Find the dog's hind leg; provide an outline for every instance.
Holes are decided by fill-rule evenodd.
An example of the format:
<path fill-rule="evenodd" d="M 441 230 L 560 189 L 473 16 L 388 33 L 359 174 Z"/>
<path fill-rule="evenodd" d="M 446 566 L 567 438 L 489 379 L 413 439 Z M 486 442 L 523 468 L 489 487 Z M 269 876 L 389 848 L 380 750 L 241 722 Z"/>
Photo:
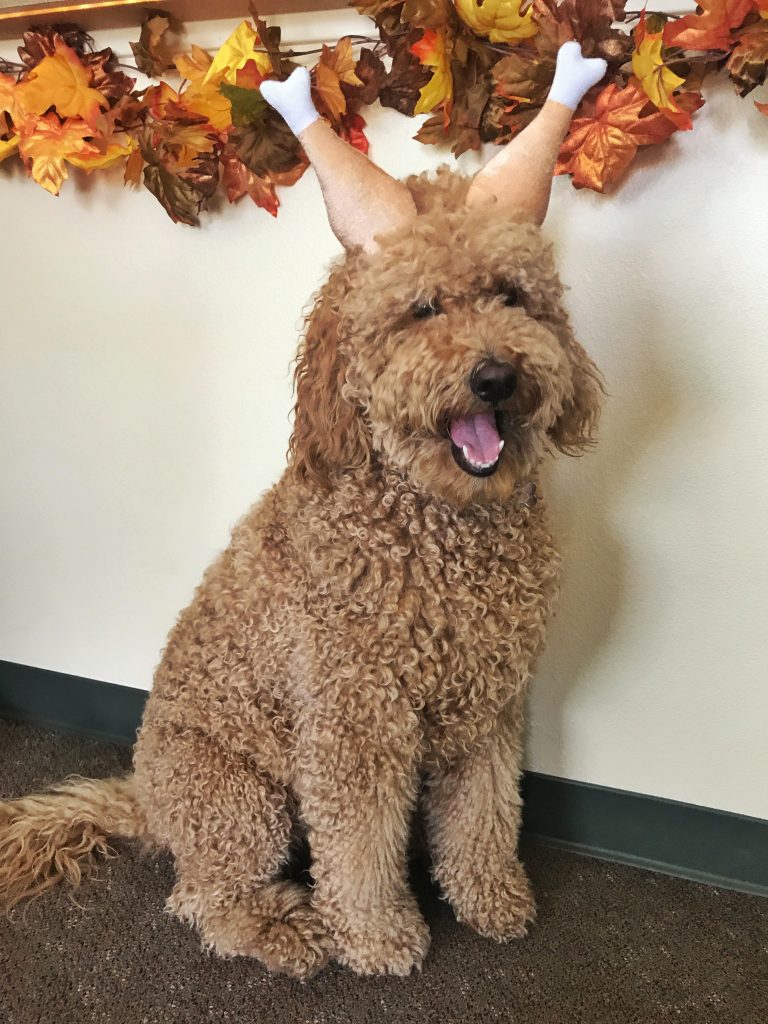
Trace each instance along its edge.
<path fill-rule="evenodd" d="M 176 861 L 177 881 L 167 906 L 171 914 L 196 925 L 205 944 L 222 956 L 253 956 L 271 970 L 307 978 L 324 964 L 330 953 L 329 940 L 315 910 L 309 904 L 309 889 L 282 877 L 289 858 L 292 827 L 291 798 L 286 788 L 256 769 L 249 758 L 226 749 L 206 735 L 191 730 L 173 731 L 165 728 L 142 732 L 136 756 L 136 780 L 153 834 L 171 849 Z"/>

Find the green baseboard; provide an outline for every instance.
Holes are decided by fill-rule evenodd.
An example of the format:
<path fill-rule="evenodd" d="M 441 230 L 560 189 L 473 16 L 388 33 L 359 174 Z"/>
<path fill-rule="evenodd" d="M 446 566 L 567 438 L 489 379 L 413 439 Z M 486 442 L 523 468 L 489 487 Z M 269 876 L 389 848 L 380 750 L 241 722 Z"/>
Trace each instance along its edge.
<path fill-rule="evenodd" d="M 146 691 L 116 684 L 99 682 L 89 679 L 0 660 L 0 717 L 27 722 L 48 728 L 68 730 L 97 739 L 127 745 L 134 743 L 148 694 Z"/>
<path fill-rule="evenodd" d="M 714 885 L 768 896 L 768 821 L 713 809 L 527 771 L 524 780 L 524 833 L 529 839 L 577 852 Z M 23 721 L 50 728 L 65 729 L 110 742 L 133 744 L 147 696 L 143 691 L 0 660 L 0 717 Z"/>

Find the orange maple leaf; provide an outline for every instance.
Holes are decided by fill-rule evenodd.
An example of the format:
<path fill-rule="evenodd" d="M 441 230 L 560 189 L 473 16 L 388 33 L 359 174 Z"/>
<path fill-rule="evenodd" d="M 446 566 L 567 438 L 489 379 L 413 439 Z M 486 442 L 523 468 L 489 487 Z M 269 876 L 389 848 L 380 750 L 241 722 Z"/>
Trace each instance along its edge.
<path fill-rule="evenodd" d="M 254 60 L 250 60 L 236 71 L 235 84 L 240 87 L 254 89 L 260 87 L 266 76 L 262 71 L 258 64 Z"/>
<path fill-rule="evenodd" d="M 8 113 L 14 122 L 20 119 L 20 113 L 18 105 L 18 89 L 16 81 L 12 76 L 0 73 L 0 115 Z"/>
<path fill-rule="evenodd" d="M 674 46 L 693 51 L 720 50 L 729 50 L 732 42 L 731 35 L 732 29 L 739 27 L 753 8 L 753 0 L 700 0 L 698 11 L 666 24 L 663 31 L 664 45 L 668 47 Z"/>
<path fill-rule="evenodd" d="M 363 82 L 358 77 L 355 71 L 356 63 L 352 50 L 351 38 L 344 37 L 338 41 L 333 50 L 325 47 L 319 60 L 335 71 L 340 81 L 353 86 L 362 86 Z"/>
<path fill-rule="evenodd" d="M 68 176 L 65 161 L 89 155 L 100 155 L 98 148 L 89 140 L 94 131 L 83 120 L 70 118 L 63 122 L 54 112 L 41 117 L 30 115 L 24 118 L 19 126 L 19 151 L 32 178 L 53 195 L 58 195 L 62 183 Z"/>
<path fill-rule="evenodd" d="M 256 204 L 269 212 L 273 217 L 277 216 L 279 203 L 274 186 L 268 178 L 257 175 L 249 169 L 235 155 L 228 155 L 222 158 L 222 166 L 223 170 L 222 179 L 229 202 L 234 203 L 244 195 L 248 194 Z"/>
<path fill-rule="evenodd" d="M 347 111 L 347 100 L 341 88 L 342 83 L 354 86 L 362 86 L 363 84 L 355 73 L 355 64 L 350 39 L 346 37 L 340 40 L 332 51 L 325 43 L 318 64 L 315 70 L 315 89 L 333 122 L 338 122 Z"/>
<path fill-rule="evenodd" d="M 148 88 L 144 94 L 145 105 L 154 119 L 164 119 L 167 115 L 167 108 L 169 103 L 179 104 L 180 100 L 179 93 L 166 82 L 162 81 L 159 85 Z"/>
<path fill-rule="evenodd" d="M 569 133 L 561 148 L 554 174 L 571 174 L 574 187 L 591 189 L 600 192 L 619 179 L 626 170 L 636 154 L 638 147 L 658 143 L 668 139 L 678 128 L 664 113 L 655 109 L 637 81 L 633 79 L 621 91 L 614 82 L 606 86 L 600 93 L 595 102 L 594 116 L 573 119 Z"/>
<path fill-rule="evenodd" d="M 29 74 L 29 78 L 17 86 L 18 101 L 25 113 L 41 115 L 54 106 L 61 118 L 80 118 L 93 129 L 97 127 L 101 109 L 108 106 L 108 100 L 97 90 L 90 87 L 91 73 L 81 62 L 76 52 L 60 40 L 56 41 L 55 54 L 43 58 Z"/>

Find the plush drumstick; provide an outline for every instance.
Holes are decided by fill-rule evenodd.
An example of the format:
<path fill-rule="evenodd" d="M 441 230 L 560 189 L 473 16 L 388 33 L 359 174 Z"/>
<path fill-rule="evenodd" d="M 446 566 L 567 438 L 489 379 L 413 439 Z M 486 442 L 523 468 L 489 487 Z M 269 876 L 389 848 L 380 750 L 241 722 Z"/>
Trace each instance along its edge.
<path fill-rule="evenodd" d="M 606 61 L 601 58 L 583 58 L 579 42 L 570 41 L 563 44 L 558 51 L 555 74 L 547 100 L 535 118 L 476 174 L 468 191 L 467 202 L 470 206 L 496 202 L 515 208 L 522 217 L 540 225 L 544 220 L 548 207 L 553 173 L 560 146 L 567 132 L 574 111 L 586 92 L 603 77 L 607 68 Z"/>
<path fill-rule="evenodd" d="M 395 230 L 416 218 L 416 208 L 409 190 L 336 135 L 328 123 L 320 117 L 312 102 L 310 74 L 306 68 L 298 67 L 286 81 L 266 80 L 260 90 L 266 101 L 279 112 L 300 141 L 318 176 L 332 229 L 345 248 L 361 247 L 368 252 L 377 251 L 376 237 Z M 474 176 L 466 201 L 471 206 L 497 202 L 514 211 L 516 216 L 542 224 L 550 196 L 552 174 L 560 145 L 568 129 L 574 110 L 587 90 L 603 76 L 607 66 L 605 60 L 583 58 L 579 44 L 572 40 L 559 49 L 553 83 L 547 101 L 532 122 Z"/>
<path fill-rule="evenodd" d="M 295 69 L 286 81 L 267 80 L 261 84 L 261 92 L 265 100 L 279 112 L 301 143 L 319 179 L 332 229 L 339 240 L 347 249 L 360 246 L 367 252 L 376 251 L 376 236 L 393 231 L 416 217 L 415 203 L 407 187 L 371 162 L 366 156 L 341 139 L 315 109 L 311 97 L 309 72 L 305 67 Z"/>

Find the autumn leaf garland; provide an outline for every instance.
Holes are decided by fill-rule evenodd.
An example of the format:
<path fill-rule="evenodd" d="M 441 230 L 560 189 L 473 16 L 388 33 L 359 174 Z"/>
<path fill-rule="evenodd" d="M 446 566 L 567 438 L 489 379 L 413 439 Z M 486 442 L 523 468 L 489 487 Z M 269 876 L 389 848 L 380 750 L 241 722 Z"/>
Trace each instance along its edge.
<path fill-rule="evenodd" d="M 602 56 L 609 66 L 605 79 L 584 97 L 562 149 L 555 173 L 571 175 L 574 186 L 603 192 L 624 175 L 640 147 L 661 143 L 677 131 L 693 128 L 692 115 L 705 103 L 700 89 L 706 77 L 724 68 L 742 97 L 764 82 L 768 68 L 768 0 L 702 0 L 696 12 L 679 18 L 661 13 L 626 14 L 622 0 L 372 0 L 355 4 L 359 10 L 373 17 L 394 63 L 405 67 L 404 50 L 432 75 L 414 94 L 409 113 L 432 113 L 415 137 L 428 145 L 448 142 L 456 155 L 487 142 L 504 143 L 529 123 L 546 100 L 553 76 L 555 55 L 562 42 L 576 38 L 587 56 Z M 768 104 L 755 103 L 759 113 L 768 114 Z M 422 31 L 414 42 L 410 35 L 416 28 Z"/>
<path fill-rule="evenodd" d="M 702 81 L 724 69 L 742 97 L 764 83 L 768 67 L 768 0 L 702 0 L 696 12 L 677 18 L 657 13 L 625 15 L 624 0 L 359 0 L 357 11 L 373 18 L 377 34 L 356 53 L 349 38 L 322 47 L 312 71 L 313 100 L 337 133 L 365 153 L 368 148 L 361 108 L 376 101 L 408 115 L 428 114 L 415 137 L 426 144 L 449 144 L 456 154 L 488 142 L 503 144 L 532 119 L 547 97 L 558 47 L 569 38 L 579 40 L 586 55 L 606 58 L 607 77 L 584 98 L 561 150 L 555 173 L 570 175 L 574 186 L 602 192 L 620 180 L 641 147 L 659 144 L 678 131 L 692 129 L 692 115 L 703 104 Z M 33 180 L 57 196 L 72 166 L 89 173 L 121 163 L 125 183 L 148 189 L 174 221 L 193 225 L 219 189 L 233 203 L 246 196 L 274 216 L 279 208 L 276 186 L 293 184 L 308 166 L 302 150 L 284 123 L 260 95 L 263 78 L 290 74 L 296 55 L 282 47 L 279 29 L 254 16 L 240 23 L 215 54 L 183 44 L 183 26 L 167 12 L 155 11 L 146 15 L 138 41 L 131 44 L 137 69 L 158 82 L 138 92 L 109 49 L 95 50 L 89 36 L 72 25 L 30 30 L 24 36 L 17 66 L 0 61 L 0 161 L 19 156 Z M 757 112 L 768 116 L 768 103 L 757 103 Z"/>

